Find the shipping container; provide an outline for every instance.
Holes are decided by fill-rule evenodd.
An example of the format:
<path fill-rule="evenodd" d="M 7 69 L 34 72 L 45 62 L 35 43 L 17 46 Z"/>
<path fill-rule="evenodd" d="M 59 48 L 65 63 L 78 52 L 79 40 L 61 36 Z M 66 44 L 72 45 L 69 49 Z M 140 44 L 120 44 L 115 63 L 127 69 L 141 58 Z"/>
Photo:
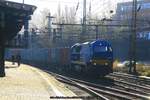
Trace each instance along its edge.
<path fill-rule="evenodd" d="M 63 66 L 65 66 L 69 64 L 70 62 L 70 49 L 68 48 L 61 48 L 60 51 L 61 49 L 60 57 L 60 61 L 61 59 L 60 64 Z"/>

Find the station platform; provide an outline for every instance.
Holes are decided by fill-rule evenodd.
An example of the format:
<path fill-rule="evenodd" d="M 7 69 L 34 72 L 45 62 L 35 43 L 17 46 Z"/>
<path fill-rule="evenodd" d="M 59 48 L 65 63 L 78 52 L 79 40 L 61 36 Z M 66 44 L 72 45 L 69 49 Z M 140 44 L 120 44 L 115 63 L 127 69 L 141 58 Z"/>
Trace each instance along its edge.
<path fill-rule="evenodd" d="M 20 67 L 17 66 L 17 64 L 13 65 L 12 64 L 11 62 L 5 62 L 5 67 L 6 77 L 4 77 L 0 78 L 0 100 L 51 100 L 50 97 L 59 96 L 67 97 L 67 96 L 71 97 L 73 96 L 77 96 L 72 91 L 67 88 L 66 88 L 64 84 L 58 81 L 52 76 L 48 74 L 41 70 L 31 66 L 23 64 L 22 63 Z M 54 100 L 58 100 L 58 99 L 51 99 Z M 59 100 L 62 100 L 60 98 Z"/>

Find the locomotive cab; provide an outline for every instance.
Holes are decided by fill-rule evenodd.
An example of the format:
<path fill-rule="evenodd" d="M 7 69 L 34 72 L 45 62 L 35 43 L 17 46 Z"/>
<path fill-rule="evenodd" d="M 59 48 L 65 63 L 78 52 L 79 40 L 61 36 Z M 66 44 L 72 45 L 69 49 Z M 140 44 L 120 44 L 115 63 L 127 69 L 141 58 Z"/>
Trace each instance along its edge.
<path fill-rule="evenodd" d="M 91 61 L 92 60 L 94 65 L 103 65 L 107 66 L 111 64 L 113 60 L 113 53 L 112 48 L 109 44 L 105 42 L 100 42 L 99 40 L 99 42 L 92 45 L 93 47 L 92 46 L 93 51 L 92 49 L 93 52 L 92 57 Z"/>
<path fill-rule="evenodd" d="M 113 51 L 111 46 L 108 42 L 104 41 L 102 41 L 98 40 L 100 41 L 96 41 L 92 43 L 91 43 L 93 51 L 92 53 L 92 57 L 91 58 L 90 63 L 92 66 L 96 66 L 96 69 L 99 69 L 100 73 L 108 74 L 113 72 Z"/>

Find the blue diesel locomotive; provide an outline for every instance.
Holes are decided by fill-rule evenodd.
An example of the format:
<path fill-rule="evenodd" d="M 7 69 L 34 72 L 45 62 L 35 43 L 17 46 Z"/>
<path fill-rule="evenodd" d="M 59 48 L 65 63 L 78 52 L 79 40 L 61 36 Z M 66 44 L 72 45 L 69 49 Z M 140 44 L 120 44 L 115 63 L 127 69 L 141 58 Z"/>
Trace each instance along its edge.
<path fill-rule="evenodd" d="M 107 41 L 101 40 L 97 40 L 95 41 L 82 43 L 80 44 L 78 43 L 76 44 L 71 47 L 71 69 L 73 69 L 80 72 L 84 71 L 84 72 L 97 74 L 102 75 L 103 75 L 103 76 L 113 72 L 113 51 L 111 46 Z"/>

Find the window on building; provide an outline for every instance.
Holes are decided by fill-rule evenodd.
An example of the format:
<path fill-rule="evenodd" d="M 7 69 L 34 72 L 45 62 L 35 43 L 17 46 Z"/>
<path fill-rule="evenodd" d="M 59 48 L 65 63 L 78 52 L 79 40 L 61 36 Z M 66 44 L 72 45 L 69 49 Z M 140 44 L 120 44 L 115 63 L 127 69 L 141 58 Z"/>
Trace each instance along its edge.
<path fill-rule="evenodd" d="M 150 8 L 150 3 L 143 3 L 142 5 L 142 9 L 146 9 Z"/>

